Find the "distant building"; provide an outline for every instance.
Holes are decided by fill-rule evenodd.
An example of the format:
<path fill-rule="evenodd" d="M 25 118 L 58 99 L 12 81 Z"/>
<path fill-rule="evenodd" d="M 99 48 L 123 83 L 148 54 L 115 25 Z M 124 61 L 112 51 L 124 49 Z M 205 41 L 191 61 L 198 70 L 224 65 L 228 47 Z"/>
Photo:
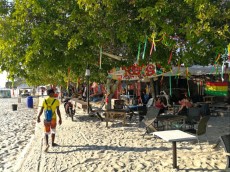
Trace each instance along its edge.
<path fill-rule="evenodd" d="M 11 98 L 11 89 L 0 89 L 0 98 Z"/>
<path fill-rule="evenodd" d="M 17 87 L 16 92 L 15 94 L 22 97 L 26 97 L 32 95 L 33 90 L 34 89 L 26 84 L 22 84 Z"/>

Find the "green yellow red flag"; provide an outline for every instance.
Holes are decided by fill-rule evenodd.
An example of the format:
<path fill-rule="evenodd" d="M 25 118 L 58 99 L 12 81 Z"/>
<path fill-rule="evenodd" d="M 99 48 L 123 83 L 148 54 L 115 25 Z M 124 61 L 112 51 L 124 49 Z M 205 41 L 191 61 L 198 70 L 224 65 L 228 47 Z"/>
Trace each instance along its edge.
<path fill-rule="evenodd" d="M 220 96 L 227 96 L 228 94 L 228 82 L 206 82 L 205 92 L 207 95 Z"/>

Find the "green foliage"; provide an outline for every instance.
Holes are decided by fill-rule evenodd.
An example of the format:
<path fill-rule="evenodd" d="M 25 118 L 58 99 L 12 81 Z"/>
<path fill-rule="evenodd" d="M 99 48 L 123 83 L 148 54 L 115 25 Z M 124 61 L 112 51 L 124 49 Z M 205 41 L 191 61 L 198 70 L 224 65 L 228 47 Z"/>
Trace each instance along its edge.
<path fill-rule="evenodd" d="M 140 60 L 141 65 L 150 62 L 156 62 L 168 68 L 168 60 L 172 50 L 172 60 L 171 64 L 176 65 L 183 62 L 187 66 L 194 64 L 199 64 L 206 65 L 214 62 L 218 53 L 223 54 L 229 41 L 229 22 L 230 10 L 228 1 L 200 0 L 132 0 L 128 1 L 122 0 L 71 0 L 61 1 L 51 0 L 47 1 L 43 0 L 15 0 L 12 4 L 8 5 L 7 1 L 0 0 L 0 47 L 0 68 L 9 72 L 11 77 L 21 77 L 26 79 L 28 83 L 36 85 L 45 84 L 53 84 L 64 85 L 68 78 L 68 68 L 71 68 L 71 80 L 74 81 L 79 77 L 83 78 L 87 64 L 89 64 L 91 71 L 91 80 L 100 80 L 107 75 L 107 71 L 114 67 L 125 65 L 129 65 L 135 62 L 138 51 L 138 44 L 141 43 L 141 55 L 144 48 L 145 37 L 149 37 L 146 49 L 146 58 Z M 121 55 L 127 60 L 121 61 L 117 61 L 108 57 L 103 55 L 102 60 L 102 69 L 99 69 L 99 52 L 100 47 L 106 52 L 116 55 Z M 153 37 L 155 37 L 156 49 L 150 57 L 151 42 Z"/>

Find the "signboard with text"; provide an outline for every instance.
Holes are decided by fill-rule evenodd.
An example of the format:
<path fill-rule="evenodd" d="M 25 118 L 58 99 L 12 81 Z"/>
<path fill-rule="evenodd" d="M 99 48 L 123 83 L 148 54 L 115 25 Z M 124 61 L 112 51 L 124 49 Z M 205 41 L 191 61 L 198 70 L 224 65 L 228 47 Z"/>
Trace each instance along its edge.
<path fill-rule="evenodd" d="M 109 75 L 113 78 L 118 78 L 122 80 L 137 80 L 139 79 L 151 77 L 151 76 L 156 75 L 156 68 L 155 64 L 151 64 L 145 65 L 140 66 L 136 64 L 134 64 L 134 65 L 126 67 L 125 66 L 118 68 L 113 68 L 110 72 L 109 70 Z"/>

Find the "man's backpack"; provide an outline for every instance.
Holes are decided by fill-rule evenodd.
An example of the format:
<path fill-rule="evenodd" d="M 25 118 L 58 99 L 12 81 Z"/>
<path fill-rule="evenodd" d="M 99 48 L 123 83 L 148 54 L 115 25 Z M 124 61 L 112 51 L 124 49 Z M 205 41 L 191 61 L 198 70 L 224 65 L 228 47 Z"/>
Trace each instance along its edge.
<path fill-rule="evenodd" d="M 48 123 L 49 122 L 53 119 L 52 118 L 53 113 L 52 108 L 51 108 L 54 103 L 56 99 L 54 99 L 51 105 L 48 105 L 47 101 L 45 99 L 46 106 L 47 104 L 47 109 L 45 111 L 45 119 Z"/>

